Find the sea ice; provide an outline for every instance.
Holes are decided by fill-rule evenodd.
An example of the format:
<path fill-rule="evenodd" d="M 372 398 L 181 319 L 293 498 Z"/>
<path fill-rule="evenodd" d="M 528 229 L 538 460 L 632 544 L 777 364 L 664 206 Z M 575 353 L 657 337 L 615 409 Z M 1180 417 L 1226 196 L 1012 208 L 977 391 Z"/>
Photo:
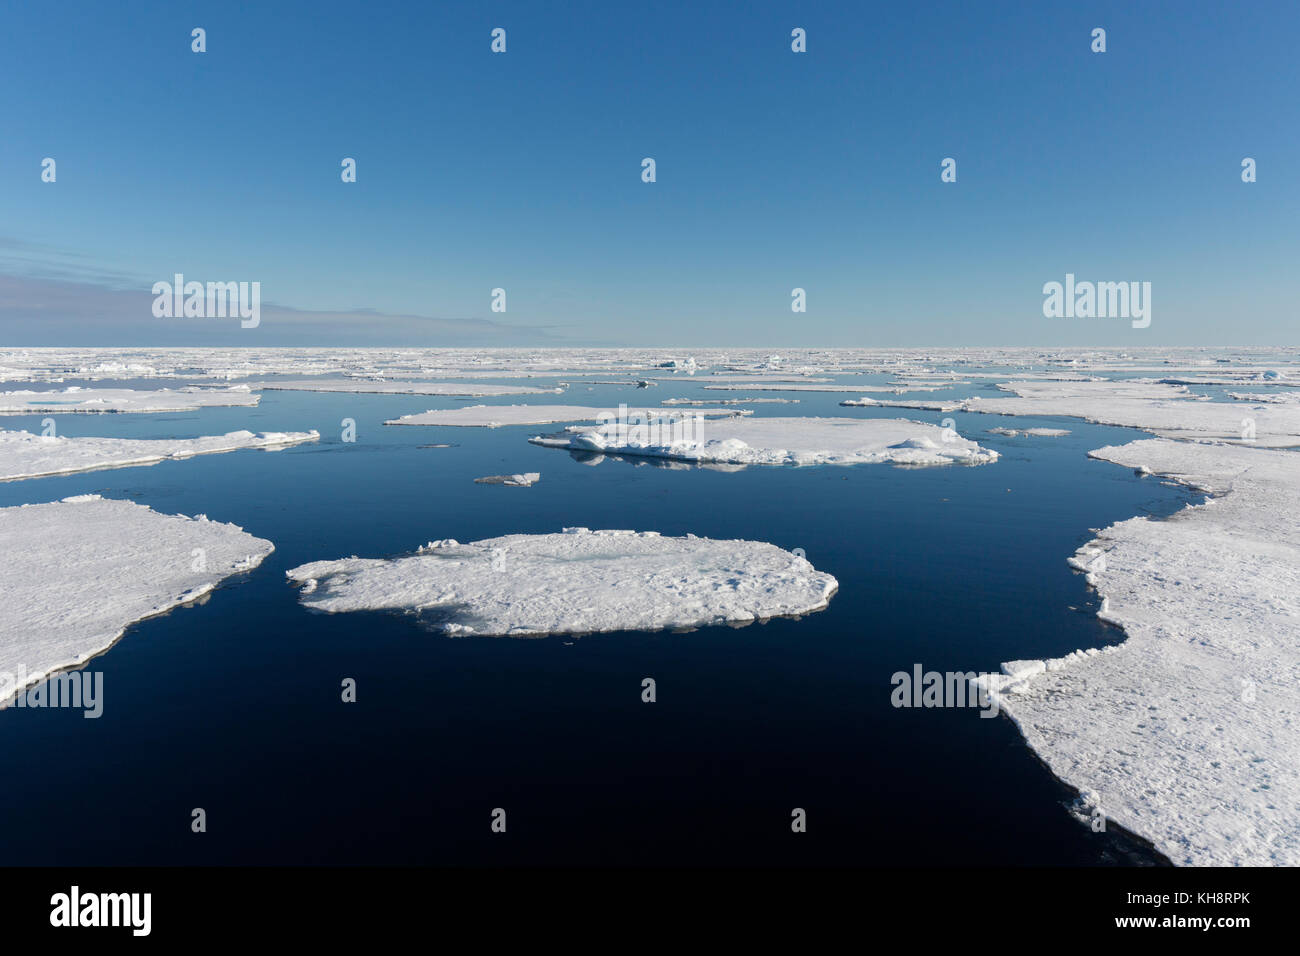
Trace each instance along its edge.
<path fill-rule="evenodd" d="M 111 646 L 130 624 L 198 599 L 214 589 L 226 577 L 255 567 L 274 549 L 271 543 L 248 534 L 235 525 L 210 521 L 204 516 L 164 515 L 136 503 L 87 495 L 44 504 L 31 504 L 0 509 L 0 551 L 5 567 L 0 579 L 0 702 L 58 670 L 77 666 Z"/>
<path fill-rule="evenodd" d="M 197 455 L 219 453 L 251 448 L 272 450 L 319 439 L 317 431 L 254 433 L 242 430 L 223 435 L 184 439 L 163 439 L 157 440 L 92 437 L 41 436 L 27 432 L 0 429 L 0 481 L 14 480 L 102 469 L 155 464 L 165 460 L 179 460 Z"/>
<path fill-rule="evenodd" d="M 1002 435 L 1010 437 L 1024 436 L 1039 437 L 1060 437 L 1071 434 L 1069 430 L 1065 429 L 1038 427 L 1031 427 L 1020 429 L 1001 427 L 988 428 L 989 433 Z"/>
<path fill-rule="evenodd" d="M 958 463 L 980 464 L 996 461 L 998 454 L 939 426 L 899 419 L 866 419 L 773 417 L 769 418 L 742 418 L 661 426 L 614 422 L 592 426 L 571 426 L 562 433 L 529 439 L 536 444 L 579 451 L 612 453 L 742 465 L 898 463 L 913 466 Z"/>
<path fill-rule="evenodd" d="M 474 479 L 475 483 L 496 484 L 514 487 L 528 487 L 540 481 L 541 473 L 530 472 L 505 475 L 486 476 Z"/>
<path fill-rule="evenodd" d="M 619 413 L 612 409 L 573 405 L 520 405 L 498 406 L 477 405 L 445 410 L 431 410 L 386 421 L 386 425 L 432 425 L 470 427 L 499 427 L 513 425 L 534 425 L 573 421 L 594 421 L 604 418 L 613 418 Z M 643 408 L 624 411 L 627 416 L 678 420 L 692 418 L 696 415 L 711 416 L 731 416 L 751 413 L 746 410 L 688 412 L 669 408 Z"/>
<path fill-rule="evenodd" d="M 104 389 L 73 386 L 60 391 L 13 391 L 0 393 L 0 413 L 9 415 L 55 413 L 100 413 L 117 412 L 150 413 L 196 410 L 203 407 L 256 406 L 261 398 L 243 384 L 222 389 L 193 387 L 144 391 L 129 389 Z"/>
<path fill-rule="evenodd" d="M 272 380 L 259 383 L 256 387 L 263 390 L 280 390 L 372 394 L 386 394 L 461 397 L 481 397 L 528 394 L 561 394 L 566 390 L 560 387 L 540 388 L 517 385 L 477 384 L 446 382 L 431 382 L 352 379 L 309 379 L 305 380 Z"/>
<path fill-rule="evenodd" d="M 328 612 L 391 610 L 414 612 L 447 635 L 520 636 L 686 628 L 807 614 L 825 608 L 838 586 L 834 576 L 816 571 L 806 559 L 768 543 L 695 537 L 664 537 L 659 533 L 571 528 L 557 534 L 516 534 L 464 544 L 449 539 L 432 542 L 411 555 L 389 559 L 351 558 L 305 564 L 286 572 L 290 580 L 303 586 L 300 599 L 308 608 Z"/>
<path fill-rule="evenodd" d="M 1059 778 L 1081 791 L 1096 791 L 1103 815 L 1151 842 L 1177 865 L 1298 865 L 1300 853 L 1300 455 L 1245 447 L 1149 439 L 1090 452 L 1092 457 L 1168 477 L 1215 496 L 1166 520 L 1132 518 L 1106 528 L 1071 560 L 1104 599 L 1099 617 L 1124 629 L 1127 639 L 1116 646 L 1076 652 L 1033 669 L 1023 662 L 1002 665 L 1006 676 L 990 680 L 1026 739 Z"/>
<path fill-rule="evenodd" d="M 1300 446 L 1300 405 L 1274 404 L 1248 408 L 1237 402 L 1215 402 L 1192 395 L 1185 386 L 1159 382 L 1112 381 L 1059 383 L 1011 381 L 998 387 L 1013 393 L 1014 397 L 969 398 L 959 405 L 962 411 L 1025 416 L 1062 416 L 1080 418 L 1097 423 L 1140 428 L 1162 437 L 1197 441 L 1240 442 L 1262 447 L 1286 448 Z"/>

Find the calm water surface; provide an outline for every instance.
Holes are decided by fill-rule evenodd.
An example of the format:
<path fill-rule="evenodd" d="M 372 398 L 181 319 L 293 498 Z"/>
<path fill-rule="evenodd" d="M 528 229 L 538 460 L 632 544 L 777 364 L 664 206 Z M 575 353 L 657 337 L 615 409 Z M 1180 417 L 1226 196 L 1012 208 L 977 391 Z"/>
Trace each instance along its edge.
<path fill-rule="evenodd" d="M 180 438 L 234 430 L 320 430 L 322 441 L 274 453 L 248 451 L 135 468 L 0 484 L 0 506 L 93 493 L 238 524 L 277 548 L 256 571 L 230 580 L 202 604 L 137 624 L 90 668 L 104 672 L 104 716 L 88 721 L 75 711 L 1 711 L 0 864 L 418 863 L 423 864 L 1076 864 L 1162 861 L 1123 833 L 1093 834 L 1063 810 L 1072 795 L 1044 769 L 1006 718 L 981 719 L 975 710 L 893 709 L 890 676 L 901 669 L 996 670 L 1002 660 L 1054 656 L 1120 639 L 1095 619 L 1096 601 L 1065 561 L 1094 529 L 1137 514 L 1168 515 L 1189 499 L 1185 492 L 1084 456 L 1087 450 L 1145 435 L 1073 421 L 954 414 L 959 432 L 1003 453 L 998 464 L 976 467 L 751 468 L 734 474 L 608 459 L 589 462 L 524 440 L 563 426 L 468 429 L 382 426 L 383 420 L 429 408 L 556 401 L 612 407 L 678 396 L 745 397 L 677 383 L 651 390 L 584 385 L 575 377 L 568 395 L 471 400 L 264 391 L 261 406 L 167 415 L 55 415 L 60 434 Z M 623 633 L 538 639 L 447 639 L 398 614 L 317 615 L 302 609 L 283 571 L 308 560 L 405 553 L 430 540 L 558 531 L 569 525 L 756 539 L 795 549 L 841 582 L 828 610 L 802 619 L 674 633 Z M 838 394 L 800 394 L 798 405 L 753 405 L 759 415 L 903 416 L 938 423 L 941 413 L 838 408 Z M 1047 424 L 1072 429 L 1065 438 L 1005 438 L 985 429 Z M 541 471 L 534 488 L 475 485 L 478 475 Z M 2 420 L 2 427 L 40 430 L 41 415 Z M 791 808 L 807 810 L 808 833 L 790 833 Z M 506 808 L 508 833 L 490 833 L 490 812 Z M 208 833 L 190 832 L 192 808 L 207 810 Z M 642 678 L 656 678 L 658 703 L 641 703 Z M 340 681 L 357 680 L 358 703 L 340 702 Z M 341 419 L 356 419 L 357 442 L 341 442 Z"/>

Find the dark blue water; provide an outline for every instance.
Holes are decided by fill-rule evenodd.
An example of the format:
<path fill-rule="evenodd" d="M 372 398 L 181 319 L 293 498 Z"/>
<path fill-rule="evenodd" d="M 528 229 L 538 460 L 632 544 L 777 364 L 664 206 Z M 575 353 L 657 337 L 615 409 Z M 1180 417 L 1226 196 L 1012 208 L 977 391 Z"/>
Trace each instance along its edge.
<path fill-rule="evenodd" d="M 1092 834 L 1062 809 L 1072 795 L 1044 769 L 1006 718 L 981 719 L 975 710 L 892 708 L 890 675 L 902 669 L 995 670 L 1003 660 L 1051 656 L 1120 639 L 1094 619 L 1095 601 L 1065 561 L 1095 528 L 1138 514 L 1171 514 L 1186 493 L 1084 456 L 1088 449 L 1144 437 L 1136 432 L 1066 421 L 954 414 L 959 432 L 1003 452 L 998 464 L 976 467 L 755 468 L 732 474 L 607 459 L 594 466 L 524 439 L 562 426 L 485 429 L 382 427 L 385 418 L 466 402 L 413 397 L 264 392 L 261 407 L 169 415 L 56 416 L 60 434 L 168 437 L 250 430 L 320 430 L 320 444 L 0 485 L 0 506 L 92 492 L 237 524 L 277 546 L 259 569 L 224 584 L 205 603 L 137 624 L 90 668 L 104 672 L 104 716 L 86 721 L 77 710 L 1 711 L 0 864 L 410 863 L 441 864 L 1069 864 L 1160 861 L 1123 833 Z M 405 553 L 430 540 L 555 531 L 570 525 L 756 539 L 795 549 L 841 582 L 828 611 L 741 628 L 533 639 L 446 639 L 397 614 L 316 615 L 300 607 L 283 571 L 308 560 Z M 649 392 L 571 382 L 568 401 L 606 407 L 674 396 L 743 397 L 675 383 Z M 802 394 L 798 405 L 757 405 L 758 415 L 900 415 L 937 423 L 945 414 L 838 408 L 839 394 Z M 987 436 L 987 427 L 1045 425 L 1072 428 L 1064 439 Z M 478 475 L 540 470 L 542 483 L 526 489 L 473 484 Z M 790 832 L 791 808 L 807 810 L 808 832 Z M 191 833 L 192 808 L 207 810 L 208 833 Z M 490 812 L 506 808 L 508 833 L 491 833 Z M 658 702 L 641 703 L 642 678 L 656 678 Z M 358 703 L 341 703 L 340 682 L 357 680 Z M 339 441 L 344 417 L 357 420 L 357 442 Z M 5 420 L 4 427 L 40 429 L 36 416 Z"/>

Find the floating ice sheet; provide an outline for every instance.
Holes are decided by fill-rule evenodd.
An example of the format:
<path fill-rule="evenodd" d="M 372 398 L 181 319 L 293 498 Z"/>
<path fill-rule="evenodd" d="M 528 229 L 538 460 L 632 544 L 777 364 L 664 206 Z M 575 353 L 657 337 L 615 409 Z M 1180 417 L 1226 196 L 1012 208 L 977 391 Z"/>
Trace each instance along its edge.
<path fill-rule="evenodd" d="M 503 385 L 483 383 L 430 382 L 353 379 L 308 379 L 304 380 L 273 380 L 260 383 L 256 387 L 265 390 L 283 390 L 365 394 L 389 394 L 457 397 L 480 397 L 527 394 L 555 394 L 565 392 L 563 387 L 540 388 L 518 385 Z"/>
<path fill-rule="evenodd" d="M 498 406 L 475 405 L 456 409 L 432 410 L 387 421 L 386 425 L 432 425 L 470 427 L 498 427 L 514 425 L 534 425 L 573 421 L 595 421 L 604 418 L 615 418 L 620 414 L 619 410 L 603 407 L 572 405 L 520 405 Z M 628 416 L 657 419 L 682 419 L 693 418 L 697 415 L 722 417 L 752 414 L 746 410 L 731 409 L 694 412 L 671 408 L 624 409 L 623 414 Z"/>
<path fill-rule="evenodd" d="M 206 436 L 189 439 L 164 439 L 156 440 L 89 437 L 42 436 L 23 431 L 0 430 L 0 481 L 24 479 L 102 469 L 156 464 L 162 461 L 253 448 L 272 450 L 319 439 L 317 431 L 256 433 L 241 430 L 218 436 Z"/>
<path fill-rule="evenodd" d="M 386 610 L 417 612 L 425 622 L 450 635 L 521 636 L 698 627 L 804 614 L 825 608 L 838 585 L 834 577 L 818 571 L 804 558 L 764 542 L 662 536 L 658 533 L 574 528 L 555 534 L 516 534 L 464 544 L 452 540 L 434 541 L 413 555 L 389 559 L 352 558 L 306 564 L 286 572 L 290 580 L 302 586 L 301 602 L 310 608 L 327 612 Z"/>
<path fill-rule="evenodd" d="M 980 464 L 996 461 L 998 454 L 939 426 L 899 419 L 870 419 L 775 417 L 767 418 L 740 418 L 664 427 L 615 423 L 570 427 L 563 433 L 530 439 L 536 444 L 578 451 L 612 453 L 740 465 L 784 465 L 891 463 L 911 465 Z"/>
<path fill-rule="evenodd" d="M 93 388 L 72 386 L 63 390 L 19 390 L 0 393 L 0 414 L 85 413 L 107 413 L 111 412 L 152 413 L 195 410 L 203 407 L 256 406 L 261 398 L 246 386 L 241 385 L 228 388 L 191 388 L 148 390 Z"/>
<path fill-rule="evenodd" d="M 1300 865 L 1300 456 L 1295 453 L 1154 439 L 1095 450 L 1091 457 L 1166 476 L 1218 496 L 1161 521 L 1137 517 L 1110 526 L 1071 560 L 1103 598 L 1101 618 L 1123 628 L 1128 638 L 1118 646 L 1080 651 L 1060 659 L 1003 664 L 1006 676 L 992 681 L 1003 693 L 1002 705 L 1056 776 L 1083 792 L 1095 791 L 1094 803 L 1107 818 L 1144 837 L 1178 865 Z"/>
<path fill-rule="evenodd" d="M 234 525 L 175 515 L 164 515 L 135 503 L 86 495 L 55 502 L 0 509 L 0 552 L 5 566 L 0 578 L 0 703 L 53 672 L 81 664 L 111 646 L 130 624 L 202 597 L 228 576 L 254 568 L 274 549 L 271 543 L 248 534 Z"/>

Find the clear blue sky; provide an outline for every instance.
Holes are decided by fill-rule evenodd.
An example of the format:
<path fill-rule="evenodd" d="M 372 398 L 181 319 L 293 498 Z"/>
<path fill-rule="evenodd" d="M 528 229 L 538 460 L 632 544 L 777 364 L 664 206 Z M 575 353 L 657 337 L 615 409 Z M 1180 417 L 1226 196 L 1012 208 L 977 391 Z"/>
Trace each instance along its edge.
<path fill-rule="evenodd" d="M 49 2 L 5 5 L 0 31 L 0 344 L 286 344 L 979 345 L 1297 343 L 1300 290 L 1300 9 L 1295 2 L 935 3 L 608 2 L 376 3 Z M 178 271 L 189 279 L 261 281 L 264 319 L 256 331 L 218 320 L 154 320 L 148 287 Z M 1152 282 L 1153 325 L 1136 331 L 1124 320 L 1043 318 L 1041 286 L 1070 271 L 1082 279 Z M 807 289 L 808 313 L 790 313 L 790 289 Z M 358 160 L 358 183 L 340 182 L 342 157 Z M 490 30 L 507 29 L 507 54 L 490 53 Z M 808 53 L 790 52 L 791 28 L 807 29 Z M 490 290 L 505 287 L 509 311 L 490 313 Z M 957 159 L 958 182 L 940 183 L 942 158 Z M 206 28 L 208 52 L 190 52 L 192 27 Z M 57 183 L 39 181 L 43 157 L 57 159 Z M 1239 164 L 1255 157 L 1259 182 L 1242 184 Z M 1091 29 L 1107 29 L 1107 53 L 1091 53 Z M 640 181 L 644 156 L 657 159 L 657 183 Z"/>

